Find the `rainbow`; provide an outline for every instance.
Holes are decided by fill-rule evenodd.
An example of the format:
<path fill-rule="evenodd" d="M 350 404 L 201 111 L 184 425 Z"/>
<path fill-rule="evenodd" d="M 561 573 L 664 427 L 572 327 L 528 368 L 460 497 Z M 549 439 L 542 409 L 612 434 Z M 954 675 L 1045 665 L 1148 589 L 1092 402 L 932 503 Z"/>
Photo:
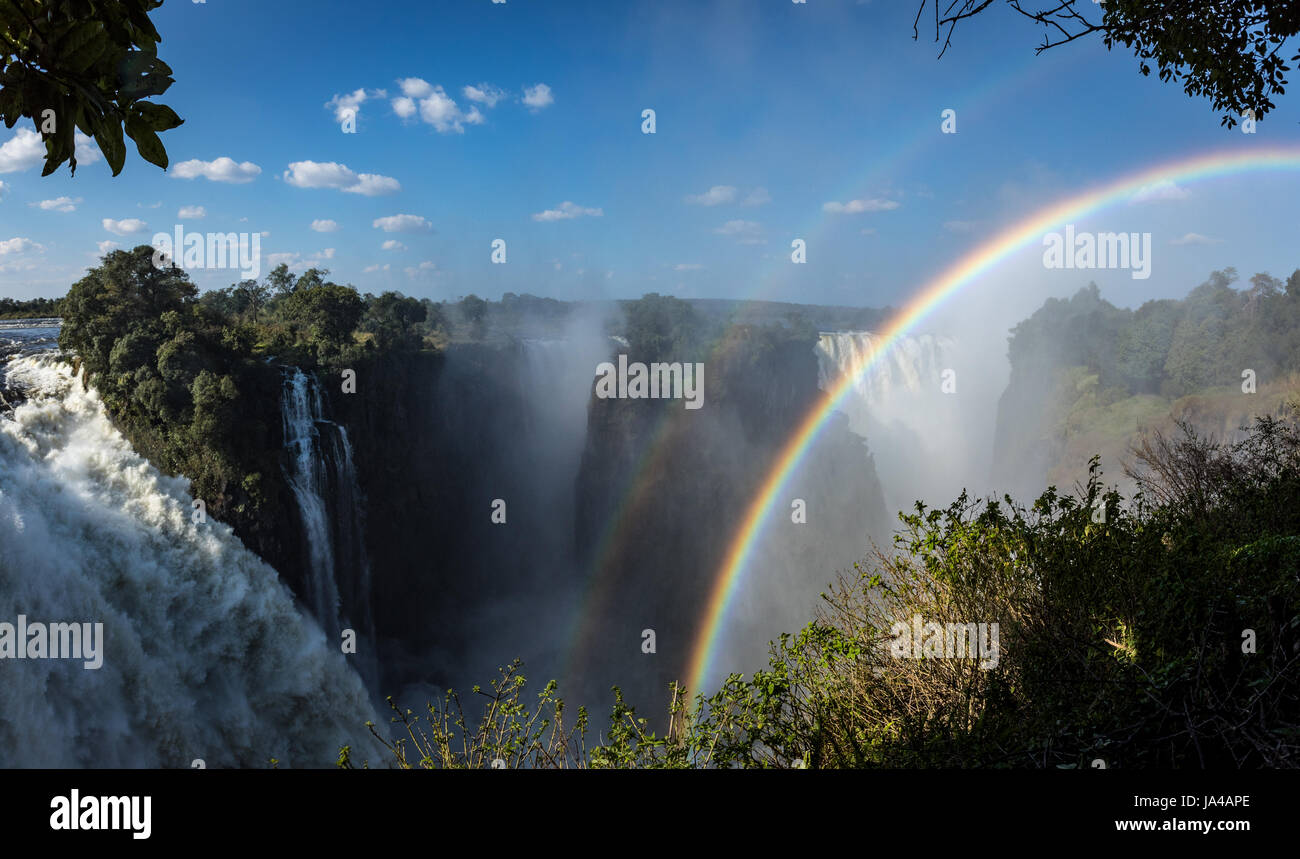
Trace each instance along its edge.
<path fill-rule="evenodd" d="M 945 300 L 1016 252 L 1052 229 L 1126 199 L 1142 187 L 1163 181 L 1188 182 L 1235 173 L 1280 170 L 1300 170 L 1300 147 L 1279 147 L 1203 154 L 1147 168 L 1043 208 L 974 249 L 924 286 L 887 324 L 876 352 L 826 389 L 783 446 L 746 511 L 724 557 L 707 601 L 689 664 L 689 690 L 700 693 L 710 673 L 733 598 L 739 591 L 749 560 L 781 492 L 800 465 L 822 429 L 878 355 L 925 318 Z"/>
<path fill-rule="evenodd" d="M 625 491 L 597 542 L 577 609 L 570 624 L 565 661 L 567 675 L 571 675 L 582 663 L 589 648 L 592 621 L 599 613 L 615 582 L 609 574 L 609 567 L 635 520 L 635 512 L 647 499 L 647 475 L 655 473 L 667 451 L 665 439 L 669 423 L 666 413 L 659 421 L 632 472 Z M 1014 96 L 1034 78 L 1025 72 L 1039 59 L 1029 55 L 1023 62 L 1007 68 L 1001 76 L 983 84 L 952 102 L 964 117 L 981 116 Z M 863 175 L 846 184 L 843 197 L 851 198 L 874 177 L 884 174 L 893 175 L 904 165 L 937 146 L 944 136 L 933 133 L 933 123 L 927 119 L 923 129 L 910 137 L 900 137 L 893 148 L 870 161 Z M 823 216 L 820 222 L 812 221 L 790 234 L 808 237 L 810 246 L 816 243 L 830 222 Z M 769 300 L 775 287 L 770 276 L 749 300 Z M 706 363 L 712 363 L 725 343 L 728 331 L 724 330 L 710 348 Z M 1063 64 L 1067 70 L 1081 64 L 1081 54 Z"/>

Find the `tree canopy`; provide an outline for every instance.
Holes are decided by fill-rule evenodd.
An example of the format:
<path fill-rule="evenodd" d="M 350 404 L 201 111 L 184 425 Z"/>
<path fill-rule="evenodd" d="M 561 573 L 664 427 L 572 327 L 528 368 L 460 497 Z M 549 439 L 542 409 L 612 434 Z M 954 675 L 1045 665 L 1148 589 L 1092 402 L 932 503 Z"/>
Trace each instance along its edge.
<path fill-rule="evenodd" d="M 9 129 L 22 118 L 31 118 L 47 149 L 42 176 L 51 174 L 66 162 L 76 175 L 75 128 L 95 140 L 115 176 L 120 173 L 126 158 L 124 135 L 132 139 L 141 158 L 165 169 L 169 158 L 157 133 L 182 125 L 183 121 L 170 107 L 145 100 L 163 94 L 174 81 L 171 68 L 156 55 L 161 38 L 147 14 L 162 5 L 163 0 L 5 0 L 0 3 L 0 115 Z"/>
<path fill-rule="evenodd" d="M 1242 116 L 1262 117 L 1275 107 L 1270 97 L 1283 94 L 1290 68 L 1283 50 L 1286 40 L 1300 32 L 1300 3 L 1295 0 L 1102 0 L 1005 0 L 1006 6 L 1042 26 L 1045 35 L 1038 52 L 1099 32 L 1108 50 L 1119 44 L 1134 51 L 1142 75 L 1150 75 L 1153 62 L 1162 81 L 1182 81 L 1186 94 L 1211 98 L 1215 110 L 1224 112 L 1221 123 L 1231 129 Z M 933 8 L 935 40 L 943 43 L 940 55 L 948 48 L 957 23 L 986 11 L 996 0 L 921 0 L 915 22 L 919 24 L 928 4 Z M 1293 62 L 1300 58 L 1299 52 L 1288 59 Z"/>

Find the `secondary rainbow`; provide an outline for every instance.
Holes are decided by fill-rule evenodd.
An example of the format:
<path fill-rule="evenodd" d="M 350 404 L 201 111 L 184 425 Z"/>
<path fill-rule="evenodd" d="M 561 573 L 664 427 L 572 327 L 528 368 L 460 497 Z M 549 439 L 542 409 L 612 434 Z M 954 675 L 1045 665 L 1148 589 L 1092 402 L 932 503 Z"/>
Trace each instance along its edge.
<path fill-rule="evenodd" d="M 820 397 L 781 449 L 744 515 L 715 578 L 692 651 L 688 689 L 696 693 L 703 692 L 733 597 L 739 590 L 749 560 L 778 497 L 816 439 L 819 432 L 853 387 L 856 380 L 873 365 L 875 358 L 956 292 L 1049 230 L 1124 200 L 1143 187 L 1161 181 L 1189 182 L 1233 173 L 1278 170 L 1300 170 L 1300 147 L 1251 148 L 1245 151 L 1213 152 L 1147 168 L 1043 208 L 974 249 L 927 284 L 895 316 L 885 328 L 879 348 L 869 357 L 844 375 Z"/>

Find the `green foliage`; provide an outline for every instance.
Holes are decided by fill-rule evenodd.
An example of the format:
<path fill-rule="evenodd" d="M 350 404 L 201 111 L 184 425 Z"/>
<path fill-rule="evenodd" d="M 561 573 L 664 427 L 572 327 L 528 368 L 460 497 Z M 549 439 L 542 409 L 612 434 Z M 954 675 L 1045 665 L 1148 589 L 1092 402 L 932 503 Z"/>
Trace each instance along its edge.
<path fill-rule="evenodd" d="M 115 176 L 121 172 L 127 154 L 123 135 L 132 139 L 141 158 L 165 169 L 168 165 L 167 154 L 158 134 L 184 123 L 170 107 L 145 100 L 163 94 L 173 82 L 171 68 L 156 55 L 161 38 L 149 18 L 149 12 L 161 6 L 163 0 L 8 0 L 0 4 L 0 115 L 9 129 L 22 117 L 30 118 L 45 142 L 46 154 L 42 176 L 51 174 L 67 161 L 74 176 L 76 167 L 74 128 L 94 138 Z"/>
<path fill-rule="evenodd" d="M 200 295 L 182 268 L 154 266 L 154 248 L 143 245 L 129 251 L 113 251 L 70 288 L 57 307 L 64 319 L 59 346 L 74 355 L 95 383 L 114 419 L 138 450 L 166 472 L 188 476 L 193 494 L 207 502 L 209 513 L 233 525 L 242 536 L 274 516 L 280 477 L 277 436 L 280 371 L 268 358 L 312 370 L 322 366 L 355 366 L 358 362 L 422 348 L 423 325 L 432 306 L 394 293 L 361 297 L 354 288 L 326 281 L 327 271 L 311 269 L 298 278 L 281 264 L 260 283 L 251 279 Z M 0 306 L 29 312 L 38 307 L 12 303 Z"/>
<path fill-rule="evenodd" d="M 703 325 L 698 315 L 688 302 L 673 297 L 650 293 L 635 301 L 625 302 L 626 334 L 632 355 L 639 361 L 682 361 L 698 352 L 702 345 Z"/>
<path fill-rule="evenodd" d="M 0 319 L 51 318 L 60 316 L 61 299 L 39 298 L 27 300 L 18 300 L 0 296 Z"/>
<path fill-rule="evenodd" d="M 418 349 L 422 340 L 422 325 L 427 319 L 431 302 L 427 305 L 418 300 L 389 291 L 377 297 L 366 294 L 365 299 L 365 313 L 361 326 L 363 330 L 373 334 L 380 349 L 387 350 L 395 348 Z"/>
<path fill-rule="evenodd" d="M 964 494 L 943 510 L 915 504 L 890 552 L 879 551 L 832 587 L 813 623 L 773 644 L 768 668 L 748 678 L 732 674 L 716 693 L 687 702 L 685 690 L 673 685 L 667 733 L 658 737 L 615 690 L 609 729 L 588 749 L 585 712 L 566 730 L 552 682 L 531 711 L 519 702 L 524 684 L 516 662 L 503 672 L 478 723 L 468 723 L 454 692 L 443 707 L 430 706 L 429 729 L 399 710 L 398 720 L 410 738 L 390 746 L 399 765 L 437 768 L 489 766 L 498 757 L 509 767 L 673 768 L 1005 767 L 1082 769 L 1100 757 L 1110 767 L 1285 767 L 1300 761 L 1300 427 L 1291 416 L 1259 419 L 1245 439 L 1229 446 L 1201 438 L 1187 426 L 1181 439 L 1152 436 L 1137 453 L 1139 494 L 1129 502 L 1104 486 L 1095 459 L 1086 486 L 1074 497 L 1049 488 L 1028 508 L 1009 499 L 973 501 Z M 919 615 L 925 622 L 998 624 L 996 660 L 963 658 L 952 653 L 903 658 L 891 648 L 899 630 Z"/>
<path fill-rule="evenodd" d="M 1036 3 L 1007 0 L 1008 7 L 1043 27 L 1044 38 L 1038 52 L 1099 32 L 1108 50 L 1121 44 L 1135 53 L 1142 75 L 1150 75 L 1154 63 L 1161 81 L 1182 81 L 1186 94 L 1211 98 L 1215 110 L 1224 112 L 1221 123 L 1231 129 L 1248 110 L 1260 119 L 1274 107 L 1271 96 L 1284 94 L 1290 62 L 1300 59 L 1300 53 L 1287 58 L 1284 51 L 1286 41 L 1300 32 L 1300 5 L 1290 0 L 1108 0 L 1102 5 L 1093 0 L 1053 0 Z M 935 40 L 943 39 L 945 51 L 957 23 L 985 11 L 994 0 L 920 0 L 917 22 L 928 4 L 934 7 Z"/>
<path fill-rule="evenodd" d="M 1050 299 L 1030 317 L 1013 328 L 1008 351 L 1014 376 L 1045 376 L 1062 367 L 1081 366 L 1096 372 L 1102 389 L 1117 389 L 1132 394 L 1158 394 L 1175 398 L 1217 386 L 1239 384 L 1242 369 L 1252 368 L 1260 378 L 1275 378 L 1300 365 L 1300 287 L 1293 289 L 1264 273 L 1253 276 L 1249 290 L 1234 289 L 1237 272 L 1231 268 L 1215 272 L 1183 300 L 1148 301 L 1135 311 L 1118 308 L 1103 299 L 1093 283 L 1068 300 Z M 1300 285 L 1299 270 L 1287 282 Z"/>

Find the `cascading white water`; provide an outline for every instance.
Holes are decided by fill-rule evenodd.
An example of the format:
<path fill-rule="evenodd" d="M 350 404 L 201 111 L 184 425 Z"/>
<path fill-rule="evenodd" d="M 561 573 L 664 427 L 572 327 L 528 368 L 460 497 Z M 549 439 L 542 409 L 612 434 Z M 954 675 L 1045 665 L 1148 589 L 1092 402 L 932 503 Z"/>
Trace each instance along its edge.
<path fill-rule="evenodd" d="M 3 367 L 5 386 L 22 388 L 24 401 L 0 421 L 0 622 L 13 624 L 19 614 L 40 622 L 103 622 L 103 667 L 93 671 L 72 659 L 0 659 L 0 767 L 189 767 L 196 758 L 210 766 L 265 766 L 271 756 L 290 766 L 330 766 L 341 744 L 351 744 L 356 758 L 378 763 L 384 757 L 363 724 L 376 718 L 358 674 L 316 623 L 304 617 L 275 571 L 245 548 L 226 525 L 209 519 L 196 524 L 186 479 L 166 477 L 136 453 L 112 424 L 97 394 L 74 377 L 70 367 L 51 356 L 12 357 Z"/>
<path fill-rule="evenodd" d="M 341 630 L 350 628 L 365 640 L 362 650 L 362 672 L 369 682 L 376 678 L 371 637 L 373 626 L 370 609 L 370 569 L 364 546 L 360 490 L 357 484 L 352 447 L 345 428 L 325 418 L 321 392 L 315 377 L 295 367 L 285 369 L 281 409 L 284 443 L 288 456 L 287 480 L 297 502 L 304 531 L 307 566 L 305 601 L 328 634 L 338 640 Z"/>
<path fill-rule="evenodd" d="M 980 448 L 983 427 L 973 427 L 971 417 L 962 407 L 972 399 L 966 395 L 974 382 L 957 340 L 926 334 L 889 340 L 878 333 L 856 332 L 822 332 L 816 350 L 819 362 L 819 386 L 825 391 L 846 374 L 856 374 L 851 393 L 840 403 L 852 431 L 868 441 L 890 510 L 909 509 L 916 499 L 933 504 L 948 504 L 981 470 L 988 453 Z"/>
<path fill-rule="evenodd" d="M 312 380 L 297 367 L 286 371 L 281 407 L 284 442 L 288 455 L 287 479 L 297 501 L 304 530 L 308 555 L 307 602 L 315 615 L 330 634 L 336 633 L 339 608 L 339 593 L 335 573 L 334 538 L 325 497 L 328 487 L 327 461 L 318 423 L 323 421 L 319 390 Z"/>

